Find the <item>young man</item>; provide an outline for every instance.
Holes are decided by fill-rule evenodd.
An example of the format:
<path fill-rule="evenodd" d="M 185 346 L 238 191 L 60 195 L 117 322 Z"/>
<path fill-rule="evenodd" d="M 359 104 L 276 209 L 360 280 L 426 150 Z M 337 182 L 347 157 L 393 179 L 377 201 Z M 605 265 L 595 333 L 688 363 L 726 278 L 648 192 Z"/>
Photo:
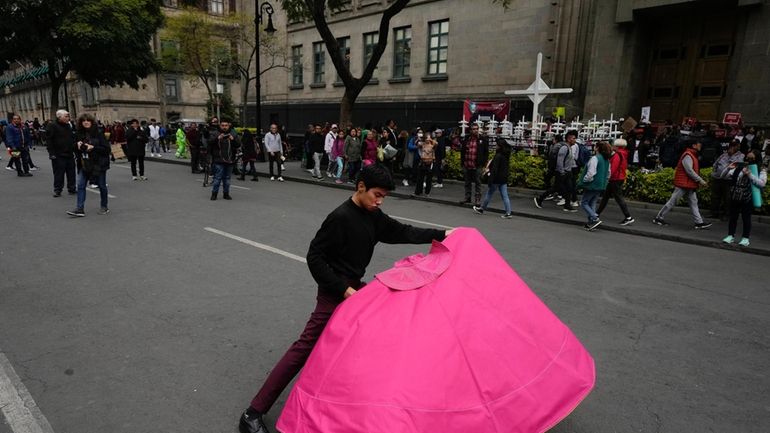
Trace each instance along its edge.
<path fill-rule="evenodd" d="M 218 124 L 219 130 L 217 135 L 211 135 L 208 142 L 208 152 L 211 157 L 213 164 L 213 177 L 211 199 L 216 201 L 220 185 L 222 183 L 223 193 L 223 197 L 226 201 L 232 199 L 229 192 L 230 186 L 230 181 L 232 174 L 238 148 L 241 146 L 236 135 L 230 128 L 231 125 L 229 119 L 222 119 Z"/>
<path fill-rule="evenodd" d="M 691 143 L 680 158 L 674 173 L 674 192 L 668 201 L 653 220 L 654 224 L 665 226 L 669 225 L 664 219 L 666 214 L 673 208 L 682 196 L 686 196 L 693 216 L 695 229 L 706 229 L 711 227 L 712 223 L 703 221 L 699 211 L 697 196 L 696 192 L 699 186 L 707 186 L 707 182 L 699 176 L 699 168 L 698 153 L 700 152 L 702 145 L 698 140 Z"/>
<path fill-rule="evenodd" d="M 364 284 L 361 280 L 370 261 L 376 244 L 382 242 L 393 244 L 406 243 L 419 244 L 444 239 L 451 231 L 417 228 L 399 222 L 389 217 L 380 210 L 383 200 L 395 187 L 390 173 L 383 165 L 373 164 L 361 170 L 354 195 L 328 215 L 310 244 L 307 259 L 309 269 L 318 286 L 317 304 L 299 338 L 284 355 L 272 371 L 246 411 L 242 415 L 239 422 L 240 433 L 269 433 L 262 418 L 270 409 L 284 389 L 302 368 L 336 307 L 345 299 L 355 294 Z"/>
<path fill-rule="evenodd" d="M 479 208 L 481 204 L 481 182 L 480 178 L 482 169 L 486 166 L 488 158 L 488 142 L 486 138 L 481 136 L 478 124 L 474 124 L 471 128 L 471 133 L 462 144 L 460 158 L 460 162 L 463 169 L 464 185 L 464 199 L 459 203 L 463 205 L 471 204 L 471 187 L 475 186 L 475 194 L 473 204 Z"/>
<path fill-rule="evenodd" d="M 265 135 L 264 142 L 265 148 L 268 153 L 270 180 L 272 181 L 276 180 L 273 167 L 275 163 L 277 166 L 278 181 L 283 182 L 284 180 L 282 176 L 282 162 L 281 158 L 282 154 L 282 141 L 280 133 L 278 131 L 278 125 L 274 123 L 270 125 L 270 131 Z"/>

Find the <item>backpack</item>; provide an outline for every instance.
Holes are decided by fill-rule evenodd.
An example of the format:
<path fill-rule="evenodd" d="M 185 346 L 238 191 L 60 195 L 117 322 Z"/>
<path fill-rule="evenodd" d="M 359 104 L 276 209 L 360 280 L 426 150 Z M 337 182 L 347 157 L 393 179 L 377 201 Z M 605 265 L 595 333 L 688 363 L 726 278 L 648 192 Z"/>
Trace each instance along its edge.
<path fill-rule="evenodd" d="M 584 144 L 579 143 L 578 145 L 579 149 L 576 161 L 578 167 L 585 167 L 592 156 L 591 150 Z"/>
<path fill-rule="evenodd" d="M 739 176 L 745 166 L 744 164 L 738 164 L 734 170 L 731 181 L 730 194 L 730 199 L 736 202 L 745 203 L 751 200 L 751 196 L 752 192 L 750 179 L 747 175 Z"/>

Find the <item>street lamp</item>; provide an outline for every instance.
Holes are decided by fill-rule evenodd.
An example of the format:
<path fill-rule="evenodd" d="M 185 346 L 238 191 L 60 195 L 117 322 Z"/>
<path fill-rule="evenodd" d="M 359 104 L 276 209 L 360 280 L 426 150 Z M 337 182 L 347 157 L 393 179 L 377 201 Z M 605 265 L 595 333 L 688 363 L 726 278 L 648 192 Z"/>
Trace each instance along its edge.
<path fill-rule="evenodd" d="M 267 26 L 264 31 L 271 35 L 277 31 L 273 26 L 272 17 L 274 10 L 270 2 L 264 1 L 260 6 L 259 0 L 255 0 L 255 19 L 256 63 L 256 110 L 257 146 L 261 146 L 262 141 L 261 130 L 261 89 L 260 38 L 260 27 L 263 21 L 263 16 L 267 14 Z"/>

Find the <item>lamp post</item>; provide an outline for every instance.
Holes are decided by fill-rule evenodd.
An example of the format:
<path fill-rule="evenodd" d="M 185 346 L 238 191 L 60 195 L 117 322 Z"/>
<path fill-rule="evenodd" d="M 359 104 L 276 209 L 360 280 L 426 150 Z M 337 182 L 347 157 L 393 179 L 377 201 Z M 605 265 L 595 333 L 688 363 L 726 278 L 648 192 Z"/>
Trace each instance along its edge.
<path fill-rule="evenodd" d="M 273 25 L 272 18 L 274 11 L 273 7 L 269 2 L 265 1 L 260 5 L 259 0 L 255 0 L 255 34 L 256 78 L 256 110 L 257 146 L 261 146 L 262 141 L 261 130 L 261 88 L 260 39 L 260 26 L 263 21 L 263 16 L 267 14 L 267 25 L 264 31 L 270 34 L 274 33 L 276 30 Z"/>

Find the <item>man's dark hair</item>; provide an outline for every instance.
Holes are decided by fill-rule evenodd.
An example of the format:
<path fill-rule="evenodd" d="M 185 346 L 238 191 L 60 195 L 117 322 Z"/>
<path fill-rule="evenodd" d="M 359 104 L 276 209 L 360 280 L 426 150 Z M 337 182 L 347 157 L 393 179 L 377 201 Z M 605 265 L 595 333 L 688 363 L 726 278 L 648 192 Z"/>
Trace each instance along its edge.
<path fill-rule="evenodd" d="M 565 135 L 565 139 L 570 136 L 574 136 L 576 139 L 578 136 L 578 132 L 575 130 L 569 130 L 571 131 L 567 131 L 567 132 Z"/>
<path fill-rule="evenodd" d="M 356 183 L 363 182 L 367 192 L 372 188 L 382 188 L 391 191 L 395 190 L 395 185 L 391 173 L 388 168 L 380 164 L 371 164 L 371 165 L 364 167 L 359 174 Z"/>
<path fill-rule="evenodd" d="M 139 119 L 134 119 L 136 118 L 129 120 L 130 121 L 127 123 L 131 124 L 140 122 L 137 120 Z"/>

